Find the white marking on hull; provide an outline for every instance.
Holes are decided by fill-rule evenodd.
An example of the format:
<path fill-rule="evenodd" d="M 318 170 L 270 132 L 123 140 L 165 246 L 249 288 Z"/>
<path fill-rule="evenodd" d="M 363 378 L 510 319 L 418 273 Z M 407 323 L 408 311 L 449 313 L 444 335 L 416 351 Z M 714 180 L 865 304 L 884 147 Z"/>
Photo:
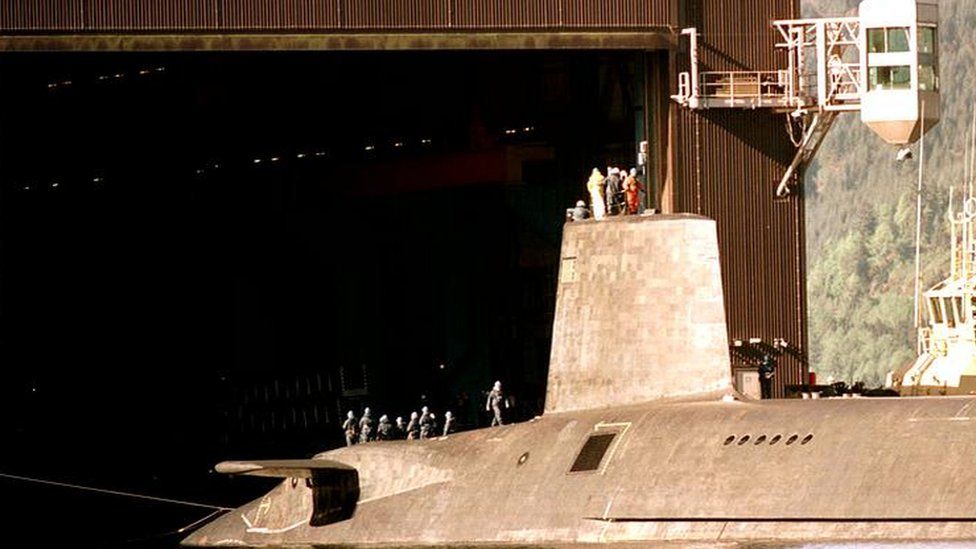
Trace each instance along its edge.
<path fill-rule="evenodd" d="M 296 528 L 300 526 L 307 521 L 303 519 L 289 526 L 282 528 L 272 529 L 264 527 L 253 528 L 249 528 L 246 530 L 248 533 L 265 534 L 277 534 L 287 532 Z"/>

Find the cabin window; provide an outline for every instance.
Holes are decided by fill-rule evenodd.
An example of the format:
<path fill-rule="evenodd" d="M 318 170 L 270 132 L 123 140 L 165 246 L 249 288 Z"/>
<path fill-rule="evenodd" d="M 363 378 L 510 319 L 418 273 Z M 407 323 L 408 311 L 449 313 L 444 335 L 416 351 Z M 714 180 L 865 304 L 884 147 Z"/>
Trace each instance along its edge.
<path fill-rule="evenodd" d="M 591 435 L 583 446 L 569 472 L 580 472 L 595 471 L 599 469 L 602 461 L 611 444 L 617 433 L 607 433 L 601 434 Z"/>
<path fill-rule="evenodd" d="M 890 28 L 878 28 L 868 29 L 868 49 L 869 53 L 880 53 L 907 52 L 910 50 L 909 27 L 892 27 Z"/>
<path fill-rule="evenodd" d="M 934 324 L 942 324 L 943 322 L 942 314 L 941 309 L 938 298 L 930 298 L 930 312 L 933 325 Z"/>
<path fill-rule="evenodd" d="M 940 300 L 943 307 L 943 312 L 948 328 L 955 328 L 955 319 L 953 313 L 951 304 L 949 298 L 945 298 Z"/>
<path fill-rule="evenodd" d="M 905 27 L 887 28 L 887 52 L 908 52 L 910 48 L 909 32 L 909 28 Z"/>
<path fill-rule="evenodd" d="M 936 39 L 936 29 L 933 27 L 927 27 L 923 26 L 918 28 L 918 50 L 919 54 L 932 54 L 936 53 L 937 42 Z"/>
<path fill-rule="evenodd" d="M 873 29 L 868 29 L 868 39 L 869 53 L 880 53 L 885 51 L 885 32 L 883 28 L 877 28 Z"/>
<path fill-rule="evenodd" d="M 901 66 L 877 66 L 869 67 L 869 86 L 870 90 L 878 90 L 911 89 L 911 67 L 906 65 Z"/>
<path fill-rule="evenodd" d="M 963 299 L 959 296 L 952 298 L 954 307 L 954 312 L 956 316 L 956 320 L 958 324 L 963 324 L 966 322 L 966 318 Z"/>

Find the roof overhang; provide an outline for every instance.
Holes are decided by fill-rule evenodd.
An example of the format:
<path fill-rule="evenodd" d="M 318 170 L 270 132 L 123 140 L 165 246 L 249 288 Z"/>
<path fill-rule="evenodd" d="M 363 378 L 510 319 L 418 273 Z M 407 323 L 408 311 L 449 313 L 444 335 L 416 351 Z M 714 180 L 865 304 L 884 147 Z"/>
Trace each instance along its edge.
<path fill-rule="evenodd" d="M 196 33 L 147 34 L 143 33 L 15 34 L 0 35 L 0 52 L 84 52 L 139 51 L 387 51 L 468 50 L 667 50 L 676 47 L 676 37 L 669 28 L 662 27 L 636 31 L 606 32 L 545 32 L 421 32 L 399 33 L 299 33 L 293 34 L 271 33 Z"/>

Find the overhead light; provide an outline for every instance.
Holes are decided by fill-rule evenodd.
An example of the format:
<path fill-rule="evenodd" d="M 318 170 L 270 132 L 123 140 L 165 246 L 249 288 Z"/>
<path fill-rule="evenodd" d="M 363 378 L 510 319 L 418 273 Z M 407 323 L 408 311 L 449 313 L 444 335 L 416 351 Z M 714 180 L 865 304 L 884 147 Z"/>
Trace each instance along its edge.
<path fill-rule="evenodd" d="M 399 148 L 403 146 L 405 144 L 402 142 L 395 142 L 394 145 L 395 148 Z"/>
<path fill-rule="evenodd" d="M 98 80 L 103 81 L 108 79 L 110 77 L 106 75 L 100 75 L 99 77 L 98 75 Z"/>
<path fill-rule="evenodd" d="M 421 140 L 421 143 L 427 145 L 431 144 L 431 139 L 426 139 L 426 138 Z"/>
<path fill-rule="evenodd" d="M 59 187 L 59 183 L 57 182 L 52 182 L 51 185 L 52 188 L 57 188 Z"/>
<path fill-rule="evenodd" d="M 365 146 L 364 150 L 369 151 L 373 151 L 375 148 L 376 147 L 372 145 L 369 145 Z"/>
<path fill-rule="evenodd" d="M 67 86 L 72 85 L 73 82 L 70 80 L 66 80 L 62 82 L 61 81 L 61 85 Z"/>
<path fill-rule="evenodd" d="M 281 159 L 278 157 L 271 157 L 270 161 L 271 160 L 273 162 L 277 162 Z"/>
<path fill-rule="evenodd" d="M 298 153 L 296 154 L 296 158 L 302 159 L 300 158 L 305 158 L 306 155 L 303 153 Z"/>
<path fill-rule="evenodd" d="M 103 178 L 101 177 L 94 177 L 92 180 L 93 182 L 98 183 L 103 181 Z"/>
<path fill-rule="evenodd" d="M 253 161 L 254 164 L 258 164 L 262 162 L 261 158 L 255 158 Z"/>
<path fill-rule="evenodd" d="M 141 69 L 143 70 L 139 70 L 138 73 L 140 75 L 146 75 L 150 74 L 151 71 L 148 69 Z"/>
<path fill-rule="evenodd" d="M 324 151 L 319 151 L 314 153 L 316 157 L 321 157 L 326 155 L 326 152 Z"/>

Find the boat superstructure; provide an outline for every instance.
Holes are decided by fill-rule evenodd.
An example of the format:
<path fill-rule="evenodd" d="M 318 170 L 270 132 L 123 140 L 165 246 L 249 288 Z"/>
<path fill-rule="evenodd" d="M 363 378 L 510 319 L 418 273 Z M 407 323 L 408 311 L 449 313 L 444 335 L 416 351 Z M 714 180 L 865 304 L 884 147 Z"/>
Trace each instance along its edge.
<path fill-rule="evenodd" d="M 946 216 L 950 229 L 950 275 L 923 293 L 922 306 L 927 320 L 918 329 L 918 357 L 912 364 L 891 374 L 890 384 L 904 396 L 926 395 L 976 394 L 976 299 L 976 202 L 976 197 L 969 197 L 963 201 L 961 207 L 955 208 L 951 196 Z"/>

